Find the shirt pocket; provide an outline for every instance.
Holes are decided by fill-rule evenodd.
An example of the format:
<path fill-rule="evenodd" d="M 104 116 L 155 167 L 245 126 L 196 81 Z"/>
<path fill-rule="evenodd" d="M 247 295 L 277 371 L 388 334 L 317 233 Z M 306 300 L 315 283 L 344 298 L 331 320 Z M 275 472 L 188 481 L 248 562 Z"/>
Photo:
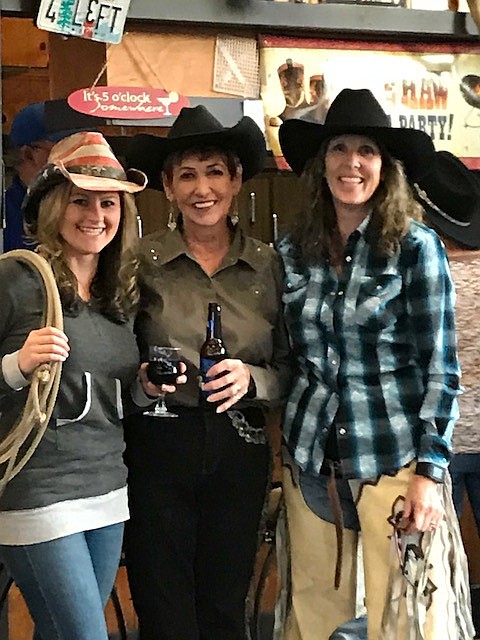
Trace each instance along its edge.
<path fill-rule="evenodd" d="M 358 294 L 355 312 L 355 322 L 362 327 L 378 331 L 386 328 L 395 322 L 396 316 L 397 303 L 402 290 L 402 279 L 400 275 L 392 274 L 383 274 L 379 276 L 362 276 Z"/>
<path fill-rule="evenodd" d="M 92 375 L 89 371 L 83 373 L 81 385 L 68 385 L 67 389 L 62 390 L 61 397 L 57 400 L 57 404 L 55 412 L 56 416 L 56 426 L 59 427 L 84 420 L 90 412 L 92 405 Z"/>

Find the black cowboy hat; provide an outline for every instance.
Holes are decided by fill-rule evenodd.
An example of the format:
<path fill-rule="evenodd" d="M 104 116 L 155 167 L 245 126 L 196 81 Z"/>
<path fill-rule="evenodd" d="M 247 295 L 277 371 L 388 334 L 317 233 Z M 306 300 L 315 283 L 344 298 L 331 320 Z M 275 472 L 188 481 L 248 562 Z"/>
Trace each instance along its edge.
<path fill-rule="evenodd" d="M 427 221 L 442 233 L 471 248 L 480 248 L 480 177 L 474 172 L 470 170 L 454 155 L 446 151 L 438 151 L 436 155 L 430 171 L 426 174 L 414 185 L 417 199 L 424 208 Z"/>
<path fill-rule="evenodd" d="M 279 140 L 285 158 L 294 172 L 299 175 L 303 172 L 306 162 L 317 154 L 322 143 L 333 136 L 344 134 L 358 134 L 368 136 L 383 145 L 393 157 L 403 162 L 406 173 L 410 178 L 415 179 L 429 169 L 435 150 L 431 138 L 424 132 L 415 129 L 391 127 L 388 117 L 372 93 L 366 89 L 343 89 L 332 103 L 327 113 L 324 124 L 294 119 L 287 120 L 281 126 L 279 132 Z"/>
<path fill-rule="evenodd" d="M 134 137 L 126 153 L 127 165 L 143 171 L 148 177 L 150 187 L 163 190 L 161 174 L 165 160 L 170 154 L 192 148 L 211 147 L 236 152 L 243 169 L 242 180 L 246 181 L 262 170 L 266 159 L 266 151 L 265 140 L 262 132 L 252 118 L 245 116 L 233 127 L 225 127 L 202 105 L 191 108 L 183 107 L 165 138 L 146 134 L 139 134 Z"/>

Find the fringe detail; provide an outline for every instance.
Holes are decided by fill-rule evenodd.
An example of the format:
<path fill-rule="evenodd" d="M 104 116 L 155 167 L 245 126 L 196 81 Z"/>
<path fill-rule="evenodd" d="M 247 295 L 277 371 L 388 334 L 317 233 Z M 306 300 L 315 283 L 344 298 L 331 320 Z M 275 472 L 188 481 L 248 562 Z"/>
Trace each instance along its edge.
<path fill-rule="evenodd" d="M 381 640 L 397 640 L 397 624 L 402 598 L 406 599 L 408 626 L 408 640 L 438 640 L 426 632 L 429 610 L 432 605 L 433 595 L 437 589 L 447 589 L 447 611 L 433 611 L 434 616 L 442 615 L 442 640 L 473 640 L 475 632 L 471 616 L 471 608 L 467 561 L 463 546 L 459 524 L 452 501 L 450 477 L 448 473 L 444 485 L 439 485 L 446 515 L 435 531 L 407 536 L 396 530 L 391 538 L 391 566 L 382 622 Z M 445 573 L 443 582 L 437 588 L 438 575 L 438 568 Z"/>

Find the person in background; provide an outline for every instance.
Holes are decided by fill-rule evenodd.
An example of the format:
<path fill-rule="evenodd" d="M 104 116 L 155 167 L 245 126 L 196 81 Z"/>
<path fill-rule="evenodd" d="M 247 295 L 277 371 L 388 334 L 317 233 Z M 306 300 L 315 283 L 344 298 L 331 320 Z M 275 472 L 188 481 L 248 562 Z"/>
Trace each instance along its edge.
<path fill-rule="evenodd" d="M 126 562 L 133 601 L 139 620 L 141 640 L 245 640 L 245 601 L 253 571 L 263 505 L 269 478 L 269 450 L 264 431 L 264 407 L 280 402 L 288 385 L 288 345 L 281 306 L 282 270 L 278 255 L 268 246 L 243 234 L 237 223 L 234 200 L 243 183 L 261 170 L 267 153 L 262 132 L 252 119 L 244 116 L 234 127 L 225 127 L 203 106 L 182 109 L 166 138 L 145 135 L 135 136 L 126 157 L 130 165 L 144 169 L 152 186 L 164 189 L 173 211 L 168 227 L 141 240 L 139 281 L 140 304 L 135 327 L 142 358 L 151 344 L 179 347 L 187 365 L 188 383 L 168 399 L 178 418 L 156 418 L 138 415 L 126 419 L 126 453 L 131 519 L 126 530 Z M 199 354 L 204 339 L 208 305 L 211 301 L 221 306 L 223 337 L 229 356 L 209 369 L 203 390 L 212 394 L 201 404 L 198 382 Z"/>
<path fill-rule="evenodd" d="M 462 371 L 462 385 L 464 389 L 459 398 L 460 417 L 455 427 L 453 438 L 454 455 L 449 468 L 452 479 L 453 499 L 458 518 L 462 515 L 464 500 L 467 494 L 478 531 L 480 535 L 480 428 L 478 424 L 480 409 L 480 355 L 478 347 L 480 343 L 480 331 L 475 321 L 476 312 L 479 308 L 480 266 L 480 178 L 451 153 L 441 150 L 436 156 L 431 170 L 419 180 L 416 186 L 417 198 L 424 208 L 426 221 L 440 236 L 445 244 L 456 292 L 455 316 L 456 320 L 459 358 Z"/>
<path fill-rule="evenodd" d="M 281 637 L 290 640 L 326 640 L 339 625 L 355 616 L 356 592 L 357 530 L 361 529 L 369 640 L 405 640 L 419 637 L 428 640 L 470 640 L 473 636 L 465 555 L 451 498 L 447 471 L 453 425 L 457 417 L 460 370 L 457 357 L 454 318 L 454 292 L 444 248 L 437 235 L 421 223 L 422 210 L 412 194 L 404 172 L 411 178 L 426 172 L 435 155 L 430 137 L 421 131 L 392 128 L 383 109 L 369 90 L 342 89 L 330 106 L 324 125 L 297 120 L 285 121 L 280 130 L 280 142 L 286 160 L 297 174 L 304 174 L 309 201 L 297 228 L 278 245 L 287 276 L 284 294 L 285 315 L 297 367 L 285 413 L 284 436 L 289 450 L 285 453 L 284 489 L 291 556 L 291 604 Z"/>
<path fill-rule="evenodd" d="M 5 227 L 3 235 L 3 248 L 5 252 L 14 249 L 21 248 L 32 249 L 33 245 L 31 240 L 26 239 L 23 223 L 22 204 L 29 184 L 46 163 L 51 149 L 55 143 L 65 137 L 75 132 L 71 130 L 65 130 L 48 133 L 45 122 L 45 101 L 28 105 L 19 112 L 13 120 L 8 139 L 9 147 L 14 151 L 15 157 L 14 164 L 16 172 L 10 185 L 5 192 Z"/>
<path fill-rule="evenodd" d="M 138 302 L 136 244 L 136 210 L 132 194 L 144 188 L 147 179 L 142 172 L 132 170 L 127 175 L 100 133 L 85 132 L 66 137 L 52 148 L 45 169 L 31 182 L 23 208 L 28 234 L 37 244 L 37 252 L 50 263 L 58 286 L 64 315 L 64 331 L 48 326 L 41 328 L 45 293 L 36 271 L 16 257 L 0 260 L 0 286 L 3 294 L 0 309 L 0 437 L 5 438 L 24 408 L 33 371 L 44 362 L 63 361 L 60 386 L 52 418 L 41 441 L 26 465 L 8 484 L 0 500 L 0 561 L 6 566 L 23 595 L 35 624 L 37 640 L 108 640 L 103 610 L 115 580 L 121 551 L 124 521 L 128 518 L 126 470 L 123 460 L 122 397 L 131 386 L 133 395 L 143 405 L 162 390 L 146 380 L 145 365 L 139 369 L 139 356 L 132 325 Z"/>

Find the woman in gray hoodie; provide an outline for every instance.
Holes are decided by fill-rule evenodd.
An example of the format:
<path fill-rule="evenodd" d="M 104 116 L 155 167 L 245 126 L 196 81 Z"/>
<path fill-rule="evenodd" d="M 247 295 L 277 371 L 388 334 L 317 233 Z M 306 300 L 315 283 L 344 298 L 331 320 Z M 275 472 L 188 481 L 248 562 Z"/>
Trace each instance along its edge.
<path fill-rule="evenodd" d="M 113 585 L 120 557 L 124 521 L 129 519 L 126 484 L 126 469 L 123 463 L 122 396 L 132 387 L 137 401 L 146 404 L 162 389 L 147 381 L 144 364 L 139 370 L 139 356 L 131 321 L 138 299 L 133 247 L 136 237 L 136 211 L 132 194 L 144 188 L 147 176 L 133 169 L 128 177 L 101 133 L 80 132 L 64 139 L 52 148 L 47 165 L 30 188 L 23 207 L 28 234 L 38 243 L 38 252 L 51 264 L 58 287 L 64 315 L 64 331 L 42 324 L 44 293 L 40 276 L 29 264 L 15 258 L 0 261 L 0 287 L 3 295 L 0 310 L 0 438 L 4 438 L 16 422 L 25 404 L 32 373 L 40 364 L 63 361 L 61 384 L 52 417 L 41 441 L 25 467 L 11 480 L 0 499 L 0 560 L 7 567 L 24 596 L 36 626 L 36 637 L 45 640 L 108 640 L 103 609 Z"/>

